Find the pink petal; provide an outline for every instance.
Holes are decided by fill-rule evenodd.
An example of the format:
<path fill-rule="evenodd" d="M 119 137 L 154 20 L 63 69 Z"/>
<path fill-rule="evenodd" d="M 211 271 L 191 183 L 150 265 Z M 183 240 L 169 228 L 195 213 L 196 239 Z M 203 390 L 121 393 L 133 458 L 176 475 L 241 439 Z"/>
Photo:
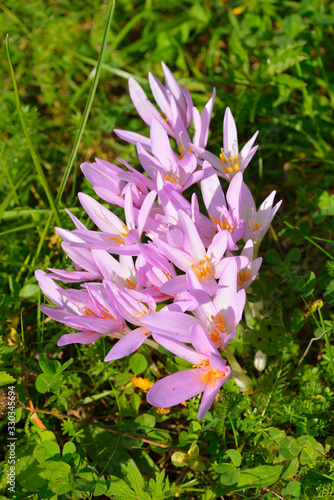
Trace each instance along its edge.
<path fill-rule="evenodd" d="M 141 324 L 154 333 L 171 337 L 182 342 L 190 342 L 190 328 L 198 324 L 199 320 L 192 315 L 174 311 L 168 311 L 160 310 L 162 311 L 147 314 L 141 318 Z"/>
<path fill-rule="evenodd" d="M 93 342 L 97 340 L 101 337 L 101 333 L 91 332 L 78 332 L 76 333 L 66 334 L 61 337 L 58 341 L 57 344 L 58 346 L 62 346 L 71 344 L 75 343 L 82 344 L 88 344 Z"/>
<path fill-rule="evenodd" d="M 150 126 L 153 118 L 160 122 L 163 127 L 170 133 L 172 132 L 169 126 L 161 116 L 157 109 L 154 106 L 148 99 L 145 93 L 135 79 L 131 78 L 129 80 L 129 91 L 131 99 L 138 113 L 145 123 Z"/>
<path fill-rule="evenodd" d="M 218 384 L 207 385 L 202 396 L 200 407 L 197 416 L 198 419 L 201 420 L 209 410 L 212 405 L 219 390 L 223 382 L 221 381 L 220 381 L 216 383 Z"/>
<path fill-rule="evenodd" d="M 227 107 L 224 118 L 223 130 L 223 134 L 224 154 L 228 157 L 233 156 L 238 153 L 238 142 L 237 131 L 235 123 L 233 116 L 229 107 Z"/>
<path fill-rule="evenodd" d="M 204 161 L 203 166 L 204 175 L 201 181 L 201 187 L 204 203 L 209 214 L 219 220 L 220 214 L 216 207 L 223 207 L 227 208 L 225 197 L 218 177 L 215 171 L 207 161 Z"/>
<path fill-rule="evenodd" d="M 148 338 L 149 334 L 145 328 L 140 327 L 128 333 L 117 342 L 112 348 L 107 355 L 104 360 L 105 362 L 122 358 L 136 351 L 145 341 Z"/>
<path fill-rule="evenodd" d="M 106 208 L 91 197 L 83 193 L 78 193 L 79 200 L 85 210 L 89 216 L 100 230 L 109 233 L 114 233 L 116 229 L 116 231 L 120 232 L 124 232 L 123 223 L 119 218 Z"/>
<path fill-rule="evenodd" d="M 201 325 L 197 325 L 192 328 L 190 332 L 191 338 L 191 342 L 194 347 L 199 353 L 203 354 L 208 357 L 212 354 L 218 354 L 218 352 L 214 345 L 209 338 L 207 334 Z"/>
<path fill-rule="evenodd" d="M 205 248 L 200 237 L 195 225 L 189 216 L 185 212 L 180 210 L 178 213 L 178 217 L 179 223 L 183 231 L 184 239 L 184 250 L 188 253 L 197 261 L 203 260 L 206 253 Z"/>
<path fill-rule="evenodd" d="M 134 144 L 140 143 L 146 150 L 151 151 L 151 143 L 150 138 L 148 138 L 137 133 L 132 132 L 119 129 L 113 129 L 114 133 L 122 139 L 126 141 L 127 142 Z"/>
<path fill-rule="evenodd" d="M 200 394 L 206 388 L 206 383 L 200 378 L 202 374 L 200 370 L 196 369 L 190 369 L 175 373 L 162 379 L 155 383 L 153 387 L 148 391 L 147 400 L 152 406 L 161 407 L 170 407 L 178 404 Z"/>

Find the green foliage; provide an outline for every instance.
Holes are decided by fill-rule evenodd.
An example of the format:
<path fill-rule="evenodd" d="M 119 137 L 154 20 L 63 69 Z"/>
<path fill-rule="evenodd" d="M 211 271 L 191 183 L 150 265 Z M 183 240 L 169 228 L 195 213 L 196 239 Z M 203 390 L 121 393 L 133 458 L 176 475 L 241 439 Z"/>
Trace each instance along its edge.
<path fill-rule="evenodd" d="M 240 145 L 258 129 L 260 148 L 244 176 L 259 205 L 273 188 L 284 202 L 259 254 L 264 258 L 260 274 L 249 291 L 245 317 L 231 350 L 254 383 L 251 391 L 242 394 L 232 379 L 226 384 L 212 410 L 198 423 L 199 396 L 162 414 L 147 404 L 145 393 L 129 381 L 133 374 L 154 382 L 158 376 L 187 368 L 185 361 L 145 346 L 128 358 L 110 363 L 102 362 L 113 341 L 102 339 L 91 345 L 57 347 L 58 338 L 71 330 L 52 321 L 45 321 L 37 306 L 43 301 L 33 275 L 35 268 L 70 268 L 55 233 L 46 184 L 34 164 L 17 111 L 12 81 L 5 52 L 0 60 L 1 77 L 0 114 L 0 211 L 2 252 L 0 258 L 0 374 L 1 488 L 5 499 L 8 468 L 6 386 L 15 384 L 16 456 L 16 499 L 51 500 L 98 498 L 169 500 L 176 498 L 210 500 L 224 496 L 271 500 L 278 497 L 307 500 L 334 496 L 332 388 L 334 276 L 333 237 L 333 110 L 334 102 L 332 60 L 334 4 L 317 0 L 296 2 L 262 1 L 221 2 L 217 0 L 170 2 L 117 0 L 98 86 L 87 123 L 81 127 L 108 16 L 105 2 L 71 0 L 42 2 L 11 0 L 0 3 L 2 41 L 9 32 L 10 52 L 18 88 L 22 118 L 64 227 L 73 228 L 64 210 L 64 205 L 80 218 L 84 215 L 75 195 L 79 190 L 94 196 L 92 187 L 82 176 L 79 164 L 97 157 L 114 162 L 119 155 L 138 168 L 134 147 L 119 140 L 111 131 L 116 127 L 148 134 L 129 99 L 126 80 L 133 75 L 151 96 L 146 78 L 149 70 L 162 79 L 161 59 L 168 64 L 180 82 L 191 89 L 195 105 L 202 109 L 215 86 L 217 93 L 208 148 L 216 154 L 222 146 L 222 116 L 229 105 L 237 121 Z M 258 348 L 267 355 L 267 368 L 259 375 L 252 363 Z M 61 201 L 57 196 L 62 178 L 65 191 Z"/>

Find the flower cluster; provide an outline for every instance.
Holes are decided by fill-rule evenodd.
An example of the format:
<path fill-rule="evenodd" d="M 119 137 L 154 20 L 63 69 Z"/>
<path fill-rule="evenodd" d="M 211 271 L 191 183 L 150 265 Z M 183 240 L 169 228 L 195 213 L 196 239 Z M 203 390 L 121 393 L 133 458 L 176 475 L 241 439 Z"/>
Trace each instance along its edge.
<path fill-rule="evenodd" d="M 127 131 L 115 130 L 118 136 L 136 146 L 141 172 L 119 158 L 122 168 L 98 158 L 95 163 L 84 163 L 81 168 L 97 195 L 106 202 L 124 208 L 124 221 L 103 205 L 83 192 L 78 195 L 81 204 L 99 230 L 90 230 L 69 212 L 75 230 L 55 229 L 63 241 L 61 245 L 76 270 L 49 269 L 50 273 L 35 272 L 43 293 L 56 306 L 40 306 L 46 315 L 78 331 L 61 336 L 58 345 L 75 343 L 88 344 L 104 335 L 117 339 L 104 361 L 117 360 L 134 352 L 150 337 L 169 351 L 191 363 L 192 367 L 165 377 L 153 385 L 147 393 L 147 402 L 158 407 L 171 407 L 203 392 L 198 418 L 202 418 L 210 407 L 221 386 L 234 374 L 222 355 L 226 347 L 235 337 L 245 304 L 246 290 L 257 276 L 262 259 L 257 257 L 258 248 L 281 202 L 273 206 L 275 191 L 265 199 L 257 211 L 251 192 L 243 180 L 243 172 L 256 151 L 256 133 L 239 152 L 236 126 L 231 111 L 227 108 L 224 119 L 223 147 L 217 156 L 206 149 L 215 91 L 201 113 L 194 107 L 189 91 L 177 81 L 164 63 L 165 87 L 153 74 L 149 75 L 150 88 L 158 106 L 153 105 L 135 79 L 129 79 L 130 95 L 139 115 L 150 128 L 150 137 Z M 194 192 L 189 201 L 183 192 L 195 184 L 199 186 L 206 210 L 205 214 L 200 211 L 198 198 Z M 81 288 L 63 288 L 54 281 L 81 283 Z M 219 176 L 229 183 L 225 196 Z M 195 132 L 191 139 L 189 131 L 191 122 Z"/>

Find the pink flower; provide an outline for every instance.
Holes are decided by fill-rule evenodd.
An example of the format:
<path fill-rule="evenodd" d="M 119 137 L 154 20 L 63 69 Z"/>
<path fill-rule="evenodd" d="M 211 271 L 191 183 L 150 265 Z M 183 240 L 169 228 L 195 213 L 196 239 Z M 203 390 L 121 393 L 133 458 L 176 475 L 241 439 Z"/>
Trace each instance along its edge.
<path fill-rule="evenodd" d="M 197 395 L 203 392 L 200 408 L 198 414 L 198 419 L 202 419 L 210 408 L 219 390 L 224 383 L 228 381 L 231 376 L 231 371 L 230 367 L 226 365 L 226 361 L 221 357 L 217 349 L 210 340 L 199 324 L 191 329 L 191 342 L 195 350 L 185 346 L 179 342 L 155 335 L 154 339 L 164 347 L 178 356 L 192 363 L 193 368 L 172 374 L 156 382 L 152 388 L 148 391 L 147 400 L 151 405 L 164 408 L 176 405 Z"/>
<path fill-rule="evenodd" d="M 193 151 L 203 160 L 208 161 L 217 172 L 218 175 L 229 181 L 239 172 L 243 172 L 256 152 L 258 146 L 252 147 L 258 133 L 257 131 L 253 136 L 245 145 L 239 153 L 238 140 L 236 125 L 232 114 L 229 108 L 227 108 L 224 116 L 223 135 L 223 147 L 219 156 L 219 157 L 204 149 L 204 147 L 200 147 L 195 144 L 190 144 L 189 147 Z"/>
<path fill-rule="evenodd" d="M 186 213 L 180 210 L 178 213 L 178 219 L 180 227 L 183 233 L 179 234 L 178 246 L 172 245 L 158 239 L 155 242 L 158 248 L 162 250 L 168 259 L 172 261 L 177 267 L 185 272 L 189 268 L 193 270 L 196 275 L 201 282 L 204 289 L 211 295 L 215 293 L 217 286 L 216 278 L 220 277 L 224 259 L 223 256 L 226 250 L 227 240 L 227 236 L 225 232 L 217 233 L 206 251 L 204 245 L 194 223 Z M 187 289 L 187 280 L 185 274 L 171 279 L 162 286 L 161 291 L 172 295 L 183 291 Z"/>
<path fill-rule="evenodd" d="M 257 211 L 254 199 L 249 189 L 245 183 L 242 184 L 241 205 L 240 213 L 246 224 L 243 238 L 245 242 L 250 239 L 254 242 L 254 253 L 256 255 L 261 242 L 265 235 L 268 229 L 270 224 L 281 204 L 282 200 L 273 206 L 274 198 L 277 191 L 273 191 L 263 202 Z"/>
<path fill-rule="evenodd" d="M 102 283 L 85 284 L 85 289 L 78 290 L 72 289 L 65 290 L 55 283 L 50 276 L 42 271 L 38 270 L 35 274 L 43 294 L 58 307 L 44 306 L 39 306 L 42 311 L 56 321 L 63 323 L 75 329 L 80 329 L 81 332 L 63 335 L 58 342 L 58 345 L 67 345 L 73 343 L 80 343 L 85 344 L 90 343 L 96 340 L 104 334 L 120 338 L 128 331 L 128 328 L 115 307 L 111 296 Z"/>
<path fill-rule="evenodd" d="M 229 185 L 227 192 L 227 203 L 218 177 L 208 162 L 204 161 L 203 168 L 204 174 L 201 183 L 201 188 L 204 202 L 213 226 L 216 231 L 226 231 L 228 238 L 227 246 L 228 250 L 238 250 L 236 243 L 243 237 L 245 229 L 244 221 L 241 216 L 241 202 L 243 179 L 242 173 L 236 174 Z"/>
<path fill-rule="evenodd" d="M 64 239 L 71 242 L 72 246 L 74 247 L 106 250 L 117 254 L 130 255 L 139 255 L 138 245 L 156 197 L 155 191 L 151 191 L 146 197 L 139 211 L 133 207 L 131 192 L 129 190 L 125 198 L 125 214 L 126 224 L 108 209 L 89 196 L 83 193 L 79 193 L 79 198 L 82 205 L 90 217 L 101 231 L 99 232 L 86 229 L 82 224 L 82 228 L 71 231 L 59 228 L 56 229 L 59 235 Z"/>

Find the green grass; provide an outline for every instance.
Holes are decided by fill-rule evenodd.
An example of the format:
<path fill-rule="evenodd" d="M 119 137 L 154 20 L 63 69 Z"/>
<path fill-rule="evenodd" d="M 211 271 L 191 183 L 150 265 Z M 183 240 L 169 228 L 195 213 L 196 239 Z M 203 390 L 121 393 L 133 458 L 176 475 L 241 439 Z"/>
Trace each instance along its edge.
<path fill-rule="evenodd" d="M 333 66 L 334 6 L 329 1 L 253 1 L 246 2 L 118 0 L 111 20 L 110 2 L 75 1 L 0 1 L 0 27 L 2 40 L 0 110 L 0 217 L 1 223 L 0 294 L 2 332 L 0 369 L 14 377 L 19 398 L 25 408 L 17 410 L 17 456 L 22 472 L 18 474 L 16 498 L 55 499 L 55 490 L 60 498 L 115 498 L 126 480 L 129 500 L 142 480 L 149 498 L 213 499 L 218 498 L 325 498 L 333 489 L 332 436 L 333 333 L 334 271 L 333 260 L 334 172 Z M 143 125 L 129 99 L 127 77 L 134 76 L 150 96 L 147 75 L 150 70 L 162 79 L 161 59 L 168 64 L 180 82 L 190 89 L 196 106 L 203 107 L 215 86 L 217 91 L 208 149 L 218 153 L 222 144 L 222 122 L 226 106 L 230 107 L 237 122 L 240 144 L 258 130 L 260 147 L 244 176 L 258 203 L 274 188 L 283 204 L 259 251 L 265 260 L 249 297 L 250 304 L 263 300 L 262 319 L 247 317 L 232 348 L 240 364 L 254 380 L 254 391 L 242 396 L 231 381 L 216 408 L 200 424 L 196 420 L 197 400 L 188 402 L 187 408 L 177 407 L 167 415 L 160 415 L 146 403 L 145 394 L 129 382 L 136 362 L 128 359 L 106 364 L 102 361 L 110 346 L 104 339 L 91 346 L 57 347 L 56 342 L 67 328 L 43 317 L 36 305 L 42 302 L 33 270 L 68 266 L 53 227 L 58 224 L 72 229 L 63 207 L 86 219 L 75 195 L 80 191 L 95 195 L 80 171 L 80 163 L 99 157 L 113 162 L 120 156 L 138 167 L 135 148 L 123 142 L 112 133 L 114 127 L 143 132 Z M 37 467 L 33 453 L 43 440 L 66 477 L 69 466 L 75 480 L 71 496 L 35 477 L 35 489 L 29 490 L 28 478 Z M 146 361 L 139 375 L 155 381 L 156 374 L 180 369 L 176 361 L 144 345 L 140 350 Z M 263 479 L 267 472 L 261 469 L 262 481 L 238 489 L 225 479 L 249 468 L 278 467 L 275 482 Z M 73 358 L 73 362 L 55 378 L 54 384 L 44 393 L 35 378 Z M 308 436 L 298 457 L 298 467 L 295 471 L 282 434 L 300 442 Z M 55 441 L 61 449 L 71 440 L 83 456 L 59 462 Z M 0 420 L 2 443 L 1 486 L 5 489 L 7 418 Z M 164 469 L 172 487 L 161 477 L 166 493 L 152 493 L 148 482 Z M 259 376 L 253 366 L 254 354 L 259 348 L 268 355 L 268 368 Z M 39 429 L 30 417 L 29 400 L 49 433 Z M 237 465 L 227 451 L 238 448 L 243 460 Z M 180 453 L 185 466 L 176 467 L 172 453 Z M 7 33 L 12 73 L 5 50 Z M 316 337 L 302 362 L 298 363 L 312 339 Z"/>

